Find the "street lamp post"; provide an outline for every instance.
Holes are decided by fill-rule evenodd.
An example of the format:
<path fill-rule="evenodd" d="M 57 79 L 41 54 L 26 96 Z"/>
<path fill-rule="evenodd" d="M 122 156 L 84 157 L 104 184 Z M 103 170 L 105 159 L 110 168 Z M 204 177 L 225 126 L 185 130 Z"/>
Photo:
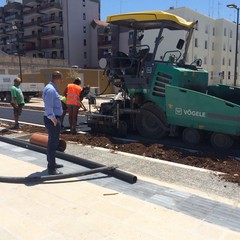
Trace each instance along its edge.
<path fill-rule="evenodd" d="M 237 10 L 237 15 L 236 30 L 236 44 L 235 59 L 234 74 L 234 86 L 236 86 L 237 78 L 238 75 L 237 70 L 237 65 L 238 65 L 237 61 L 238 55 L 238 33 L 239 17 L 239 7 L 237 5 L 233 4 L 228 4 L 227 7 L 229 8 L 233 8 Z"/>
<path fill-rule="evenodd" d="M 17 24 L 13 24 L 12 27 L 13 29 L 17 30 L 17 52 L 19 60 L 19 64 L 20 78 L 22 82 L 22 67 L 21 58 L 20 47 L 19 34 L 19 30 L 17 26 L 15 25 Z"/>

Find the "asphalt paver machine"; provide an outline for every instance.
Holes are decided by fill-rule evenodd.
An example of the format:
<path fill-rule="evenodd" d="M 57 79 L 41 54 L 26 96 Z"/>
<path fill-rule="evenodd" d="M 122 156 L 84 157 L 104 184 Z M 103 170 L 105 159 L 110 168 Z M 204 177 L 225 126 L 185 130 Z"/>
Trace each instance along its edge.
<path fill-rule="evenodd" d="M 220 84 L 208 86 L 208 72 L 201 67 L 201 59 L 196 59 L 191 63 L 187 62 L 189 47 L 193 33 L 197 26 L 198 22 L 189 22 L 175 15 L 160 11 L 150 11 L 148 12 L 139 12 L 115 15 L 107 17 L 108 29 L 115 34 L 116 45 L 106 59 L 101 59 L 100 64 L 104 68 L 104 73 L 108 78 L 110 83 L 120 90 L 117 98 L 101 104 L 98 112 L 87 112 L 87 122 L 93 131 L 103 131 L 111 133 L 124 135 L 129 131 L 136 131 L 146 138 L 157 139 L 163 138 L 169 135 L 180 135 L 185 142 L 192 144 L 198 144 L 207 136 L 214 147 L 222 149 L 230 148 L 240 133 L 240 88 Z M 169 47 L 172 42 L 176 42 L 171 49 L 165 49 L 163 42 L 167 42 Z M 123 45 L 124 33 L 128 33 L 127 44 Z M 151 45 L 143 41 L 148 31 L 147 38 L 151 40 Z M 120 47 L 128 45 L 128 52 L 124 52 Z"/>

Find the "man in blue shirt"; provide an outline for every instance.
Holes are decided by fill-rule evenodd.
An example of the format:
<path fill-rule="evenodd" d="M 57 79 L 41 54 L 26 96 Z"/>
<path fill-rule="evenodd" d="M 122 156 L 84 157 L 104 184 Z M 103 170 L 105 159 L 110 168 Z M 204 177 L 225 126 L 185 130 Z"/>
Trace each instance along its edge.
<path fill-rule="evenodd" d="M 49 175 L 53 175 L 62 174 L 61 172 L 56 169 L 64 166 L 60 164 L 56 164 L 55 155 L 55 153 L 59 143 L 60 132 L 61 128 L 61 116 L 63 112 L 60 96 L 57 89 L 57 84 L 62 83 L 62 73 L 58 71 L 54 71 L 52 74 L 52 80 L 44 87 L 43 92 L 44 110 L 45 108 L 44 117 L 44 124 L 48 131 L 48 138 L 47 155 L 48 167 L 47 165 Z"/>

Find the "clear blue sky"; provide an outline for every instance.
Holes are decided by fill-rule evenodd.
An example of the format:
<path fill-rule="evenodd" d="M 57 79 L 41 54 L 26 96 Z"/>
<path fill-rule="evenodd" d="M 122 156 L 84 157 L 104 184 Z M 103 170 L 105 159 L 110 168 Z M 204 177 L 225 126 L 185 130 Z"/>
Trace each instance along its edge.
<path fill-rule="evenodd" d="M 205 15 L 209 16 L 213 18 L 223 18 L 227 19 L 231 21 L 236 21 L 236 10 L 227 8 L 226 5 L 232 3 L 236 4 L 240 8 L 240 1 L 232 0 L 174 0 L 101 0 L 101 20 L 106 21 L 106 16 L 116 14 L 127 12 L 141 11 L 148 10 L 166 10 L 170 8 L 168 7 L 173 7 L 177 8 L 182 7 L 187 7 L 197 11 Z M 0 6 L 5 6 L 6 0 L 0 0 Z"/>
<path fill-rule="evenodd" d="M 128 12 L 140 11 L 149 10 L 161 10 L 163 11 L 169 9 L 169 7 L 173 7 L 178 8 L 183 7 L 187 7 L 199 12 L 202 14 L 209 16 L 215 19 L 218 18 L 223 18 L 227 19 L 231 21 L 236 21 L 237 14 L 235 9 L 230 9 L 225 6 L 228 4 L 235 4 L 240 8 L 240 1 L 232 0 L 174 0 L 101 0 L 101 20 L 106 21 L 106 16 L 116 14 Z"/>

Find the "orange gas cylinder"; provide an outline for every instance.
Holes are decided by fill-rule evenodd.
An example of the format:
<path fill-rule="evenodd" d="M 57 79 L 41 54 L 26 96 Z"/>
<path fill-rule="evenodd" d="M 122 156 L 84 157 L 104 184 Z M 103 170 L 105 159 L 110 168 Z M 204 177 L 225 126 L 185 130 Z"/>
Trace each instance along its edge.
<path fill-rule="evenodd" d="M 30 143 L 36 145 L 41 146 L 47 148 L 48 140 L 48 136 L 47 134 L 39 133 L 35 133 L 31 135 L 30 139 Z M 58 151 L 64 152 L 66 148 L 66 141 L 62 139 L 60 139 L 59 142 L 59 144 L 57 148 Z"/>

